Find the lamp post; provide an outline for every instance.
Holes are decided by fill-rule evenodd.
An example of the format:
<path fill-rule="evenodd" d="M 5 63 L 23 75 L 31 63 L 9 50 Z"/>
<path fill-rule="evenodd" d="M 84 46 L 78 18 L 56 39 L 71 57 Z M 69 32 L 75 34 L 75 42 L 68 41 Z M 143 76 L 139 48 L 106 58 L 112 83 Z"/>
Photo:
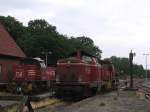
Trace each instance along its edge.
<path fill-rule="evenodd" d="M 129 54 L 129 58 L 130 70 L 130 88 L 133 88 L 133 58 L 136 54 L 132 52 L 132 49 L 131 52 Z"/>
<path fill-rule="evenodd" d="M 51 51 L 44 50 L 46 51 L 44 51 L 41 53 L 45 55 L 45 62 L 47 68 L 47 61 L 48 59 L 47 58 L 49 54 L 53 54 L 52 53 Z"/>
<path fill-rule="evenodd" d="M 150 54 L 146 53 L 148 54 L 143 54 L 146 58 L 146 72 L 145 81 L 147 81 L 147 59 Z"/>

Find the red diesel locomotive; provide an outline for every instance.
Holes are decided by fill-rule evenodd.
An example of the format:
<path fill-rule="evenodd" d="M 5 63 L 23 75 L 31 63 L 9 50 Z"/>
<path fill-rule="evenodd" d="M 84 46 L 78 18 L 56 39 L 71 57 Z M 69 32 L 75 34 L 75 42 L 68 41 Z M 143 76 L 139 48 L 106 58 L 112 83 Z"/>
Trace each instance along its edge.
<path fill-rule="evenodd" d="M 56 70 L 56 85 L 55 89 L 57 97 L 58 96 L 69 96 L 67 95 L 76 96 L 89 96 L 96 93 L 97 92 L 101 91 L 101 89 L 109 90 L 112 89 L 114 84 L 113 83 L 115 80 L 115 73 L 114 68 L 111 62 L 109 61 L 98 61 L 95 57 L 88 54 L 84 52 L 76 52 L 78 53 L 74 53 L 68 58 L 60 60 L 58 60 Z"/>
<path fill-rule="evenodd" d="M 12 91 L 17 91 L 15 90 L 20 89 L 25 93 L 31 93 L 36 91 L 45 90 L 53 87 L 51 87 L 53 83 L 55 80 L 55 68 L 53 67 L 46 67 L 44 61 L 39 58 L 26 58 L 22 60 L 21 59 L 20 64 L 14 66 L 13 69 L 14 70 L 13 77 L 13 81 L 8 87 L 8 89 Z"/>

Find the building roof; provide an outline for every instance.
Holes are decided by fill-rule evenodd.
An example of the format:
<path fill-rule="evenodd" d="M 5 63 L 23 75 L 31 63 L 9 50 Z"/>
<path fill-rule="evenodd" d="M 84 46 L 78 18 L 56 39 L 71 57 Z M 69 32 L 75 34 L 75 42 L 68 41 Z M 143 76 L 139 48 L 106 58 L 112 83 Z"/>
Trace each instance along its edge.
<path fill-rule="evenodd" d="M 6 30 L 2 24 L 0 22 L 0 55 L 14 56 L 15 57 L 25 58 L 26 56 L 22 50 L 21 49 L 16 43 Z"/>

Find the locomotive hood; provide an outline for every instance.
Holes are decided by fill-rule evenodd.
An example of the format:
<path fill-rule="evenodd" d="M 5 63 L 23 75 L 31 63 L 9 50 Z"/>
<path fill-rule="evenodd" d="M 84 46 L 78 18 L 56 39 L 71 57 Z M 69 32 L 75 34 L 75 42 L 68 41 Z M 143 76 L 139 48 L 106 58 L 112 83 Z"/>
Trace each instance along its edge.
<path fill-rule="evenodd" d="M 81 60 L 75 57 L 69 57 L 71 58 L 61 59 L 63 60 L 58 60 L 57 64 L 60 63 L 78 63 L 83 62 Z"/>

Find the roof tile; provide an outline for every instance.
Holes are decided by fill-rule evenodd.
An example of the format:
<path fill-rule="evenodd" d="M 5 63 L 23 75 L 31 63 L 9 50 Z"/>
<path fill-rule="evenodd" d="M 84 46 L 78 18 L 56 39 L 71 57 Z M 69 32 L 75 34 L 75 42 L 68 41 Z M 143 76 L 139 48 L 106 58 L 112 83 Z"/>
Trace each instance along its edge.
<path fill-rule="evenodd" d="M 26 56 L 22 50 L 21 49 L 16 43 L 6 30 L 2 24 L 0 24 L 0 54 L 5 55 L 18 57 L 22 57 L 22 58 L 26 57 Z"/>

